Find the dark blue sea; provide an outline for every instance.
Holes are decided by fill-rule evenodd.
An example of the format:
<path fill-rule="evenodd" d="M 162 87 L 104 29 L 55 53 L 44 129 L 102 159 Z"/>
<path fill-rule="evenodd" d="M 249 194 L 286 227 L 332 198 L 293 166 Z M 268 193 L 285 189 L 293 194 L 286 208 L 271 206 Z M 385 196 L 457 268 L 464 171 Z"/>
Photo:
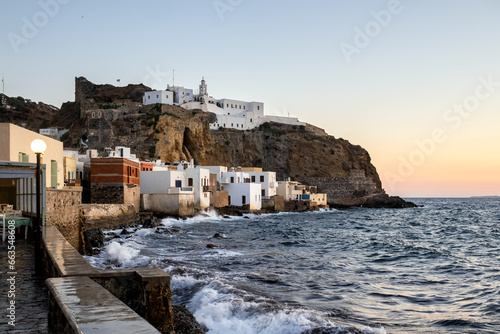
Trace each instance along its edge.
<path fill-rule="evenodd" d="M 296 213 L 224 218 L 211 213 L 186 220 L 164 219 L 162 228 L 129 230 L 134 233 L 109 240 L 100 255 L 86 258 L 97 268 L 113 267 L 158 266 L 172 275 L 173 303 L 186 305 L 210 334 L 219 333 L 319 334 L 338 333 L 500 333 L 500 199 L 409 199 L 424 207 L 408 209 L 373 209 L 359 208 L 308 213 Z M 111 239 L 113 233 L 120 234 L 120 230 L 106 231 Z M 224 238 L 213 238 L 216 233 Z M 207 248 L 210 243 L 218 248 Z"/>

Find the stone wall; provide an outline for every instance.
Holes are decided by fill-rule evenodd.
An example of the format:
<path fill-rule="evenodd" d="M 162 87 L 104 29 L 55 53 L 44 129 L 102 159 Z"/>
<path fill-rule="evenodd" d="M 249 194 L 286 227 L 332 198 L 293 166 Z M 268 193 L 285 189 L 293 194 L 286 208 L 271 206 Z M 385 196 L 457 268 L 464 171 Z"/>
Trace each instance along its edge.
<path fill-rule="evenodd" d="M 124 189 L 123 185 L 118 185 L 114 186 L 108 185 L 94 185 L 94 183 L 91 187 L 91 203 L 96 204 L 124 204 Z"/>
<path fill-rule="evenodd" d="M 86 230 L 101 228 L 114 228 L 139 220 L 139 217 L 136 212 L 135 206 L 131 204 L 82 204 L 81 207 L 84 220 L 83 228 Z"/>
<path fill-rule="evenodd" d="M 81 234 L 83 221 L 81 216 L 80 209 L 82 194 L 82 190 L 68 190 L 46 189 L 46 224 L 49 225 L 56 226 L 61 233 L 74 248 L 78 250 L 82 250 L 83 243 L 82 232 Z"/>
<path fill-rule="evenodd" d="M 111 185 L 99 185 L 93 184 L 91 187 L 91 203 L 96 204 L 130 204 L 134 205 L 136 212 L 139 212 L 140 206 L 140 187 L 136 185 L 131 184 Z"/>
<path fill-rule="evenodd" d="M 332 178 L 312 177 L 301 177 L 299 181 L 308 185 L 316 185 L 319 193 L 326 193 L 328 197 L 327 200 L 329 204 L 340 205 L 356 205 L 360 204 L 364 201 L 363 197 L 372 194 L 379 192 L 377 185 L 372 178 L 366 177 L 363 170 L 352 170 L 348 177 L 336 177 Z M 360 203 L 356 203 L 358 198 Z"/>
<path fill-rule="evenodd" d="M 140 188 L 138 185 L 130 184 L 125 184 L 123 190 L 124 204 L 133 204 L 137 213 L 140 211 L 140 194 L 141 196 Z"/>
<path fill-rule="evenodd" d="M 263 199 L 262 202 L 262 209 L 267 210 L 276 211 L 280 212 L 285 210 L 284 198 L 281 196 L 275 195 L 277 196 L 274 196 L 269 199 Z"/>
<path fill-rule="evenodd" d="M 228 195 L 228 191 L 226 190 L 222 190 L 220 191 L 216 191 L 212 192 L 212 201 L 213 205 L 215 208 L 219 208 L 224 207 L 229 205 Z"/>

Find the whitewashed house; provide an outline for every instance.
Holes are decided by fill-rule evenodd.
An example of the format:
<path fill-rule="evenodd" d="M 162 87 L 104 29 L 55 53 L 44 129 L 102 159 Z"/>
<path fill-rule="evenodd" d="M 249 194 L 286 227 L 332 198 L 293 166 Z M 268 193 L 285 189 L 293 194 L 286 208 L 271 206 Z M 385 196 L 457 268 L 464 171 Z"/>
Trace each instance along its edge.
<path fill-rule="evenodd" d="M 145 92 L 143 99 L 143 104 L 146 105 L 157 104 L 157 103 L 161 104 L 165 104 L 172 105 L 174 102 L 174 92 L 166 90 L 158 90 L 160 91 L 155 91 Z"/>
<path fill-rule="evenodd" d="M 229 201 L 229 205 L 240 206 L 249 205 L 250 210 L 260 210 L 262 206 L 261 184 L 257 183 L 250 183 L 251 178 L 249 174 L 241 171 L 235 171 L 233 169 L 228 172 L 222 173 L 222 177 L 220 183 L 222 185 L 222 189 L 228 191 Z"/>
<path fill-rule="evenodd" d="M 304 185 L 296 181 L 291 181 L 289 177 L 286 181 L 278 181 L 277 191 L 277 195 L 284 197 L 285 201 L 292 200 L 299 200 L 315 202 L 319 205 L 327 205 L 327 194 L 317 192 L 317 187 Z"/>
<path fill-rule="evenodd" d="M 276 172 L 262 171 L 262 168 L 242 168 L 242 170 L 249 174 L 251 184 L 252 183 L 259 183 L 261 186 L 261 194 L 263 199 L 268 199 L 277 194 Z"/>
<path fill-rule="evenodd" d="M 191 165 L 193 166 L 183 169 L 187 179 L 187 186 L 193 188 L 194 192 L 194 203 L 195 209 L 204 210 L 210 206 L 210 194 L 209 190 L 210 174 L 209 170 L 199 166 L 195 166 Z"/>

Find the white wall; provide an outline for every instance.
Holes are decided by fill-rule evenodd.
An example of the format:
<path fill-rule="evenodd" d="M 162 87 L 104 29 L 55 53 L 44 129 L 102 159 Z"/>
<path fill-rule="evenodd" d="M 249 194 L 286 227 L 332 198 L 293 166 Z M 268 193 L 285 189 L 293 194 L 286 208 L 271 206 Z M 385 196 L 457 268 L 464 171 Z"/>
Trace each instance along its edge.
<path fill-rule="evenodd" d="M 173 92 L 164 90 L 156 90 L 158 91 L 145 92 L 143 99 L 143 104 L 145 105 L 158 104 L 156 103 L 163 104 L 173 105 L 174 101 L 173 100 Z"/>
<path fill-rule="evenodd" d="M 252 183 L 257 183 L 261 184 L 261 187 L 264 192 L 262 197 L 268 198 L 276 195 L 277 188 L 276 177 L 276 173 L 267 171 L 265 172 L 246 172 L 249 174 Z M 252 181 L 252 176 L 254 176 L 256 181 Z M 264 181 L 261 181 L 261 177 L 263 177 Z"/>
<path fill-rule="evenodd" d="M 169 188 L 173 188 L 176 187 L 176 180 L 181 180 L 181 187 L 187 187 L 187 180 L 186 176 L 184 172 L 176 171 L 171 171 L 168 170 L 164 171 L 144 171 L 140 173 L 140 179 L 141 193 L 146 194 L 157 194 L 161 193 L 165 194 L 168 193 Z"/>
<path fill-rule="evenodd" d="M 204 192 L 203 189 L 204 186 L 208 187 L 210 179 L 210 172 L 208 169 L 197 167 L 192 168 L 188 168 L 184 170 L 188 183 L 184 186 L 189 186 L 189 180 L 191 177 L 193 181 L 194 197 L 194 204 L 196 209 L 203 210 L 210 206 L 210 196 L 208 191 Z"/>
<path fill-rule="evenodd" d="M 251 210 L 260 210 L 262 197 L 261 196 L 261 185 L 257 183 L 232 183 L 224 186 L 224 190 L 227 190 L 230 200 L 230 205 L 238 206 L 247 205 L 249 204 Z M 243 204 L 243 196 L 245 196 L 245 204 Z"/>

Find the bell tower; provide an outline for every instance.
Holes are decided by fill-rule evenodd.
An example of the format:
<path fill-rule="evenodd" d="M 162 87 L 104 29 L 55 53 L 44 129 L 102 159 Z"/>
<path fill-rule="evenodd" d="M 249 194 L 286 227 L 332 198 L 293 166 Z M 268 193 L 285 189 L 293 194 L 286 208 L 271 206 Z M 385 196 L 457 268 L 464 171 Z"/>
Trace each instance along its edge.
<path fill-rule="evenodd" d="M 201 83 L 199 87 L 199 95 L 202 96 L 208 95 L 207 90 L 207 86 L 205 82 L 204 77 L 202 77 Z"/>

